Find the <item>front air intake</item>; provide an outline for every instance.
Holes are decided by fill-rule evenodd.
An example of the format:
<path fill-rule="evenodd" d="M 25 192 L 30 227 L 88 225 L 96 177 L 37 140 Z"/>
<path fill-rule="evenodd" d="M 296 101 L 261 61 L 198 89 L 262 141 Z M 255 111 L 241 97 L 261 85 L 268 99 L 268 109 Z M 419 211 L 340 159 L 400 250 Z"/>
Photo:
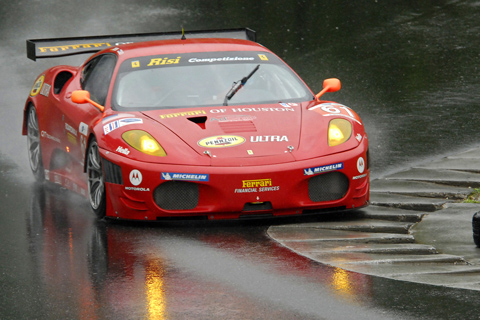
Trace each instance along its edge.
<path fill-rule="evenodd" d="M 315 176 L 309 179 L 309 185 L 308 189 L 309 195 L 310 200 L 314 202 L 330 201 L 337 200 L 343 198 L 346 194 L 349 188 L 349 181 L 347 177 L 343 173 L 339 172 L 331 172 Z"/>
<path fill-rule="evenodd" d="M 199 189 L 197 184 L 183 181 L 168 181 L 158 186 L 154 191 L 153 196 L 155 202 L 161 209 L 168 210 L 189 210 L 193 209 L 198 205 L 199 197 Z"/>

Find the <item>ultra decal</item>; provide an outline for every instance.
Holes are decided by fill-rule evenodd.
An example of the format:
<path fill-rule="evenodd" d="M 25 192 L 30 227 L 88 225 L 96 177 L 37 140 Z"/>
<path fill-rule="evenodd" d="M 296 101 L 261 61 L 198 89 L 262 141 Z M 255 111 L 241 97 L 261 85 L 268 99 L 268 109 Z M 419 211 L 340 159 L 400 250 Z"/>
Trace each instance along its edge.
<path fill-rule="evenodd" d="M 251 136 L 250 138 L 250 142 L 254 143 L 259 142 L 280 142 L 284 141 L 287 142 L 289 141 L 287 136 L 283 135 L 284 136 L 276 135 L 267 136 L 269 135 L 265 136 Z"/>

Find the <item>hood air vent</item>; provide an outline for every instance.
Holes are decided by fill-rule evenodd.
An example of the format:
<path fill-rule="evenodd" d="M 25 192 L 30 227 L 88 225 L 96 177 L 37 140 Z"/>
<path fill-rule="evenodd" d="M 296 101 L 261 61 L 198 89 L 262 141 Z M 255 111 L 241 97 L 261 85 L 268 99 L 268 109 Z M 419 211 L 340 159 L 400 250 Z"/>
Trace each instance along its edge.
<path fill-rule="evenodd" d="M 257 131 L 255 125 L 252 121 L 233 121 L 231 122 L 220 122 L 219 125 L 222 130 L 227 134 L 231 133 L 248 132 L 255 132 Z"/>

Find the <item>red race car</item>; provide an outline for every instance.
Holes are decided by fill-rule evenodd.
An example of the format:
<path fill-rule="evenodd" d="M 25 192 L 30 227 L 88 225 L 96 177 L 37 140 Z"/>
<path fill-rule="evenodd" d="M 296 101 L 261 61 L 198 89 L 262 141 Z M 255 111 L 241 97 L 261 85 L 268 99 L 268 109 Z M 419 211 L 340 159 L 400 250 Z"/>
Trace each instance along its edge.
<path fill-rule="evenodd" d="M 361 208 L 369 203 L 368 141 L 362 121 L 353 110 L 339 103 L 320 100 L 321 94 L 340 90 L 340 80 L 325 79 L 323 91 L 315 95 L 291 68 L 276 55 L 255 41 L 255 32 L 249 29 L 228 30 L 126 35 L 54 39 L 27 40 L 27 56 L 32 59 L 96 52 L 79 67 L 60 65 L 46 70 L 35 81 L 24 109 L 23 135 L 27 135 L 30 164 L 37 181 L 47 180 L 88 197 L 93 210 L 98 217 L 139 220 L 159 220 L 170 218 L 218 219 L 294 215 Z"/>

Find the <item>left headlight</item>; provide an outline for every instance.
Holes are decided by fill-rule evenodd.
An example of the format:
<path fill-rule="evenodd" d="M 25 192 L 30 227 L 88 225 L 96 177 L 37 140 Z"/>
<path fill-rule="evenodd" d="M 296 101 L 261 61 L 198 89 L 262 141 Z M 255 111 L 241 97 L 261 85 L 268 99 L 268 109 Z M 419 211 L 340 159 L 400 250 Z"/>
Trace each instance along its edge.
<path fill-rule="evenodd" d="M 348 120 L 342 119 L 334 119 L 329 122 L 328 135 L 328 146 L 336 146 L 341 144 L 347 141 L 350 137 L 352 133 L 352 124 Z"/>
<path fill-rule="evenodd" d="M 148 133 L 142 130 L 131 130 L 123 133 L 122 137 L 125 142 L 135 149 L 141 152 L 149 155 L 158 156 L 162 157 L 167 155 L 165 151 L 161 145 Z"/>

